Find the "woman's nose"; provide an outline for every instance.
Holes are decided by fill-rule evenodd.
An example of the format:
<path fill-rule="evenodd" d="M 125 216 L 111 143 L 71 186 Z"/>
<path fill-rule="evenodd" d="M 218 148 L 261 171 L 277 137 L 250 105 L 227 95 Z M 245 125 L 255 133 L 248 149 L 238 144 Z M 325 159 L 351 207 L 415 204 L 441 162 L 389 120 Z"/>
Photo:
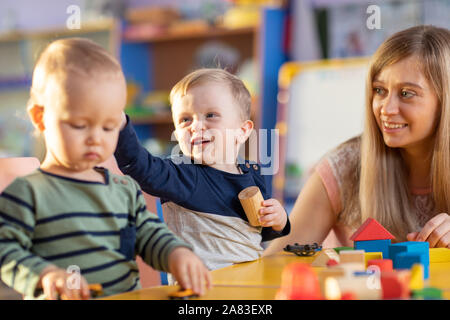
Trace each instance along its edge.
<path fill-rule="evenodd" d="M 399 111 L 399 107 L 398 100 L 392 95 L 390 93 L 382 103 L 381 113 L 385 115 L 390 115 L 397 114 Z"/>

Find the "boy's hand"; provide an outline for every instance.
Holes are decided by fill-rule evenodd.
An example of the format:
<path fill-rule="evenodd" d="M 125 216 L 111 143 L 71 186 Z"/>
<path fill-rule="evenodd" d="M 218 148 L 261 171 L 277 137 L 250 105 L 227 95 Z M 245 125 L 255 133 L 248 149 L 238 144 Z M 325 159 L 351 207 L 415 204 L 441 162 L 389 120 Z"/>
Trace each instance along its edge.
<path fill-rule="evenodd" d="M 67 284 L 71 282 L 69 278 L 75 274 L 66 272 L 66 270 L 58 268 L 54 266 L 50 266 L 46 268 L 41 272 L 40 279 L 37 286 L 42 288 L 47 299 L 54 300 L 58 299 L 58 293 L 62 300 L 71 300 L 90 299 L 90 292 L 87 281 L 80 274 L 79 288 L 69 288 Z"/>
<path fill-rule="evenodd" d="M 180 246 L 172 251 L 169 256 L 169 270 L 183 289 L 192 289 L 196 294 L 203 295 L 205 291 L 205 285 L 209 290 L 211 287 L 211 277 L 209 271 L 198 257 L 190 250 Z"/>
<path fill-rule="evenodd" d="M 287 223 L 287 215 L 285 210 L 282 206 L 278 200 L 272 198 L 262 202 L 263 209 L 262 207 L 259 212 L 260 216 L 259 220 L 263 227 L 272 227 L 273 230 L 278 231 L 282 231 Z"/>
<path fill-rule="evenodd" d="M 428 221 L 424 226 L 420 232 L 415 232 L 407 234 L 407 241 L 425 241 L 429 242 L 430 248 L 437 247 L 450 248 L 450 218 L 449 214 L 445 213 L 440 213 Z"/>

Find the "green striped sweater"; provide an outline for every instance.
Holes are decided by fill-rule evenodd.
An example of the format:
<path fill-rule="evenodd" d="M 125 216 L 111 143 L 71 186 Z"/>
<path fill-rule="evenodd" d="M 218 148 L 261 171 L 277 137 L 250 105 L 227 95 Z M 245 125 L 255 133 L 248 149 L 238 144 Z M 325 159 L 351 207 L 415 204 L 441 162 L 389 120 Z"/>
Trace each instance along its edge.
<path fill-rule="evenodd" d="M 144 198 L 136 182 L 128 176 L 120 176 L 112 174 L 105 168 L 95 168 L 105 175 L 105 183 L 83 181 L 55 175 L 39 169 L 25 177 L 18 178 L 0 194 L 0 270 L 1 280 L 28 298 L 36 298 L 35 291 L 40 273 L 46 266 L 52 264 L 71 272 L 79 270 L 89 283 L 102 283 L 105 295 L 115 294 L 140 288 L 138 271 L 135 256 L 140 255 L 144 261 L 157 270 L 168 271 L 168 255 L 177 246 L 192 248 L 172 234 L 165 224 L 147 211 Z"/>

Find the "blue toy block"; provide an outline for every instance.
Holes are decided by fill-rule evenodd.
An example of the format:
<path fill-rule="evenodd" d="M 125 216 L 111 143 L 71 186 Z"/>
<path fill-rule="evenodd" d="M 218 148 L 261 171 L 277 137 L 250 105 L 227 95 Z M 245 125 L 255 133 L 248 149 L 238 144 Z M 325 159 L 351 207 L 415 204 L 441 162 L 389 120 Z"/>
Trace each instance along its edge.
<path fill-rule="evenodd" d="M 389 257 L 389 247 L 391 243 L 391 239 L 388 239 L 384 240 L 375 240 L 359 241 L 355 241 L 354 244 L 354 249 L 357 250 L 363 250 L 366 252 L 382 252 L 383 258 L 386 259 Z"/>
<path fill-rule="evenodd" d="M 402 242 L 389 245 L 389 258 L 395 261 L 395 256 L 401 252 L 407 252 L 424 253 L 426 257 L 424 261 L 428 267 L 429 263 L 429 243 L 427 242 L 410 241 L 408 242 Z"/>
<path fill-rule="evenodd" d="M 423 265 L 424 267 L 424 279 L 428 279 L 429 277 L 429 263 L 427 263 L 427 259 L 430 260 L 427 257 L 426 253 L 422 252 L 399 252 L 395 257 L 393 264 L 394 269 L 411 269 L 412 267 L 415 263 L 419 263 Z"/>

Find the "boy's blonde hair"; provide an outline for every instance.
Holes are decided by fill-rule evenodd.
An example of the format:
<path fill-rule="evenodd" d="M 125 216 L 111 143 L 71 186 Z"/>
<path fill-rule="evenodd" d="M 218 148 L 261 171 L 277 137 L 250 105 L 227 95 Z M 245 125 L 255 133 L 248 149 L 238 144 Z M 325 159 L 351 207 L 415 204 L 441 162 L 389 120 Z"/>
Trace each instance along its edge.
<path fill-rule="evenodd" d="M 122 69 L 118 61 L 101 46 L 93 41 L 85 38 L 67 38 L 54 41 L 47 46 L 40 55 L 36 63 L 33 73 L 32 83 L 30 91 L 30 99 L 27 106 L 30 107 L 34 104 L 43 104 L 43 96 L 50 81 L 55 80 L 63 89 L 67 83 L 67 80 L 76 76 L 80 76 L 89 78 L 100 75 L 105 76 L 119 76 L 123 77 Z"/>
<path fill-rule="evenodd" d="M 397 241 L 405 241 L 407 233 L 415 231 L 420 227 L 416 210 L 412 202 L 408 180 L 408 173 L 398 148 L 391 148 L 386 145 L 372 111 L 373 83 L 374 79 L 385 67 L 412 56 L 417 56 L 421 63 L 422 71 L 434 90 L 438 98 L 439 108 L 439 120 L 436 127 L 430 172 L 433 202 L 435 206 L 435 213 L 444 212 L 449 212 L 450 208 L 450 30 L 431 26 L 417 26 L 399 32 L 391 36 L 378 48 L 371 61 L 366 83 L 366 112 L 365 127 L 362 137 L 360 179 L 359 183 L 355 180 L 347 182 L 346 189 L 354 195 L 359 194 L 359 202 L 361 215 L 351 214 L 346 215 L 345 219 L 348 224 L 356 226 L 363 222 L 369 216 L 375 218 L 395 235 Z M 359 206 L 357 202 L 349 205 L 349 207 Z"/>
<path fill-rule="evenodd" d="M 195 86 L 203 84 L 211 81 L 220 84 L 228 86 L 233 97 L 240 109 L 241 116 L 243 120 L 250 120 L 251 96 L 248 90 L 242 81 L 236 76 L 222 69 L 216 68 L 203 68 L 190 73 L 177 83 L 172 89 L 170 93 L 170 102 L 172 106 L 176 98 L 184 97 L 189 89 Z"/>

